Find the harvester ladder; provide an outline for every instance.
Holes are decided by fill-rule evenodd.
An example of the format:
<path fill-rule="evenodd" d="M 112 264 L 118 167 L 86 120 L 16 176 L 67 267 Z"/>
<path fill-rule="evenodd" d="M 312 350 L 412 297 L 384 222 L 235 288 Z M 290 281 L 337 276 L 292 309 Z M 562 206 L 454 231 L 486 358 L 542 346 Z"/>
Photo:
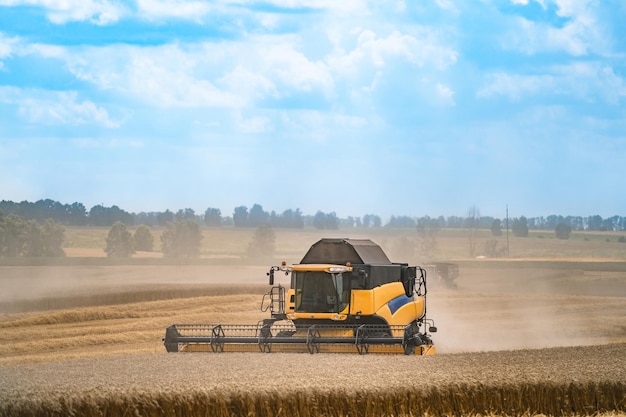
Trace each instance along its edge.
<path fill-rule="evenodd" d="M 262 301 L 261 311 L 265 312 L 269 309 L 273 318 L 282 319 L 286 318 L 285 309 L 285 287 L 279 285 L 277 286 L 273 286 L 268 293 L 265 294 Z M 269 300 L 266 304 L 266 298 L 269 298 Z"/>

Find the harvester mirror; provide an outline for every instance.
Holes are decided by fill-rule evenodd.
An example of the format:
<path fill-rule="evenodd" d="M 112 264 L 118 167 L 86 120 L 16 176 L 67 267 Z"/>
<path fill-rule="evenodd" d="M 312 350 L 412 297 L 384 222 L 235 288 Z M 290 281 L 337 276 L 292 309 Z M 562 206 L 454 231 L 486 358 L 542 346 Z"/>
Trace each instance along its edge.
<path fill-rule="evenodd" d="M 401 281 L 403 285 L 405 292 L 406 297 L 412 297 L 415 291 L 416 273 L 416 267 L 406 267 L 402 269 Z"/>
<path fill-rule="evenodd" d="M 433 326 L 430 326 L 429 328 L 429 332 L 434 333 L 438 332 L 437 331 L 437 327 Z"/>
<path fill-rule="evenodd" d="M 404 280 L 403 279 L 403 283 L 405 291 L 405 295 L 408 297 L 412 297 L 415 291 L 415 277 L 410 277 Z"/>
<path fill-rule="evenodd" d="M 274 284 L 274 269 L 273 266 L 267 274 L 269 277 L 269 285 L 273 286 Z"/>

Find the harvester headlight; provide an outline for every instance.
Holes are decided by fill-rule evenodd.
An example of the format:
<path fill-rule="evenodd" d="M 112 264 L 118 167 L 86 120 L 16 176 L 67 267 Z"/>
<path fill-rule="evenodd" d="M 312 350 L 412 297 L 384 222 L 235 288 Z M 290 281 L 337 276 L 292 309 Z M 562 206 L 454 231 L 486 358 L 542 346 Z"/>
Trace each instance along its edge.
<path fill-rule="evenodd" d="M 334 267 L 329 267 L 328 272 L 333 273 L 341 273 L 346 272 L 350 270 L 350 268 L 346 266 L 332 266 Z"/>

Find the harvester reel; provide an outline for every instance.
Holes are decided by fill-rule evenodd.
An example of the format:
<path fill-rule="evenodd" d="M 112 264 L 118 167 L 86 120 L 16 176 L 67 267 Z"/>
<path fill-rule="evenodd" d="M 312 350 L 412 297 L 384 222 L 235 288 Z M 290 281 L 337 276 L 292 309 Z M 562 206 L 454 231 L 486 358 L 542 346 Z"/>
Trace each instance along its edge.
<path fill-rule="evenodd" d="M 265 324 L 260 330 L 259 335 L 259 343 L 258 343 L 260 351 L 266 353 L 271 353 L 272 344 L 271 343 L 272 334 L 269 324 Z"/>
<path fill-rule="evenodd" d="M 314 327 L 316 326 L 310 326 L 307 332 L 307 339 L 306 343 L 307 345 L 307 349 L 310 354 L 319 353 L 320 351 L 320 344 L 319 340 L 321 337 L 320 331 Z"/>
<path fill-rule="evenodd" d="M 368 333 L 365 329 L 365 325 L 360 325 L 356 330 L 355 339 L 355 343 L 358 353 L 362 355 L 369 353 L 369 344 L 366 342 Z"/>
<path fill-rule="evenodd" d="M 224 343 L 220 339 L 226 336 L 224 332 L 221 325 L 216 325 L 218 326 L 213 327 L 211 333 L 211 348 L 213 352 L 224 352 Z"/>

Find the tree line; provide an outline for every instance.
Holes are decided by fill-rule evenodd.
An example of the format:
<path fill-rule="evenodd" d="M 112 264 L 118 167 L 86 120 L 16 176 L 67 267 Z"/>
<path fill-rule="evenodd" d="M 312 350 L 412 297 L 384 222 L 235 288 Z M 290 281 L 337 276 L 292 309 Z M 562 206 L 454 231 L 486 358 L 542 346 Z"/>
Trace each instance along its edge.
<path fill-rule="evenodd" d="M 273 228 L 297 228 L 312 227 L 318 229 L 346 229 L 356 227 L 367 227 L 412 228 L 417 227 L 420 221 L 436 222 L 439 228 L 466 228 L 467 216 L 453 216 L 443 217 L 392 215 L 384 225 L 381 217 L 375 214 L 367 214 L 361 217 L 350 216 L 340 219 L 335 212 L 326 213 L 318 210 L 314 215 L 306 215 L 299 209 L 288 209 L 280 213 L 273 211 L 267 211 L 259 204 L 254 204 L 249 208 L 244 205 L 236 207 L 231 215 L 223 215 L 220 209 L 210 207 L 200 214 L 189 208 L 172 211 L 131 213 L 115 205 L 108 207 L 101 205 L 95 205 L 89 210 L 81 203 L 64 204 L 50 199 L 44 199 L 34 202 L 15 202 L 4 200 L 0 201 L 0 211 L 6 215 L 14 214 L 29 220 L 43 221 L 49 219 L 66 226 L 111 226 L 118 221 L 130 226 L 144 224 L 150 226 L 158 226 L 165 227 L 169 223 L 179 220 L 195 220 L 198 224 L 213 227 L 229 226 L 238 227 L 257 227 L 267 225 Z M 528 217 L 522 216 L 509 219 L 509 226 L 522 220 L 530 230 L 555 230 L 558 224 L 563 224 L 575 231 L 585 230 L 592 231 L 626 231 L 626 217 L 617 215 L 605 218 L 598 215 L 586 216 L 572 216 L 550 215 L 546 217 Z M 488 216 L 477 216 L 474 220 L 477 228 L 491 229 L 495 221 L 505 226 L 505 219 Z"/>

